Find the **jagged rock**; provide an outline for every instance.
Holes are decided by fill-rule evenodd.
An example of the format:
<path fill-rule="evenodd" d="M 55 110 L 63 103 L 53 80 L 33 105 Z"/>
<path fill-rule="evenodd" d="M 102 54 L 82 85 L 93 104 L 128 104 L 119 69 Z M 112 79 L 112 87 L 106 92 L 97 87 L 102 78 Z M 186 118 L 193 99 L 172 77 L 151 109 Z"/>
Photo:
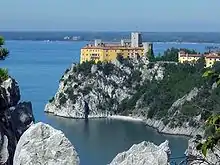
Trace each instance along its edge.
<path fill-rule="evenodd" d="M 24 132 L 19 141 L 15 152 L 14 161 L 13 165 L 46 165 L 44 164 L 53 165 L 79 165 L 79 158 L 77 153 L 75 149 L 72 145 L 71 143 L 64 135 L 61 131 L 57 130 L 46 124 L 40 122 L 40 123 L 35 124 L 30 127 Z"/>
<path fill-rule="evenodd" d="M 94 74 L 98 69 L 97 65 L 92 65 L 91 69 L 91 73 Z"/>
<path fill-rule="evenodd" d="M 7 96 L 5 88 L 1 87 L 0 88 L 0 109 L 1 113 L 5 111 L 9 106 L 8 103 Z"/>
<path fill-rule="evenodd" d="M 13 163 L 13 157 L 17 142 L 19 139 L 22 133 L 33 123 L 34 119 L 33 117 L 31 103 L 21 103 L 17 104 L 20 98 L 19 88 L 16 81 L 14 79 L 10 78 L 0 84 L 0 164 L 8 165 L 12 165 Z"/>
<path fill-rule="evenodd" d="M 185 95 L 181 98 L 174 102 L 168 111 L 169 113 L 173 113 L 173 109 L 174 110 L 177 108 L 182 106 L 186 101 L 190 101 L 195 97 L 198 95 L 199 89 L 197 88 L 193 88 L 195 89 L 192 89 L 189 93 Z"/>
<path fill-rule="evenodd" d="M 176 135 L 180 135 L 193 136 L 198 135 L 196 134 L 202 135 L 204 134 L 204 130 L 200 127 L 201 128 L 189 126 L 189 124 L 187 123 L 183 123 L 182 126 L 179 126 L 171 128 L 169 125 L 169 123 L 166 125 L 164 124 L 162 120 L 151 119 L 147 119 L 143 121 L 145 122 L 145 124 L 158 130 L 158 132 L 169 134 Z"/>
<path fill-rule="evenodd" d="M 188 165 L 220 165 L 220 148 L 219 146 L 215 146 L 217 147 L 212 150 L 214 151 L 208 150 L 206 157 L 202 154 L 202 152 L 197 150 L 196 147 L 199 144 L 195 143 L 195 138 L 193 138 L 188 141 L 188 149 L 187 149 L 185 154 L 189 157 L 189 160 Z"/>
<path fill-rule="evenodd" d="M 1 133 L 0 146 L 0 164 L 5 164 L 8 160 L 9 156 L 8 145 L 8 139 L 6 135 L 2 135 Z"/>
<path fill-rule="evenodd" d="M 14 79 L 10 78 L 6 80 L 7 81 L 2 82 L 1 87 L 5 89 L 6 93 L 5 99 L 7 99 L 8 106 L 14 106 L 19 102 L 20 98 L 20 93 L 19 88 L 17 83 Z"/>
<path fill-rule="evenodd" d="M 16 137 L 19 139 L 23 132 L 33 124 L 35 120 L 33 114 L 32 110 L 32 106 L 31 102 L 22 102 L 24 103 L 20 103 L 14 107 L 11 107 L 10 109 L 11 117 L 11 121 L 13 124 L 14 130 L 15 128 Z"/>
<path fill-rule="evenodd" d="M 169 148 L 169 143 L 170 142 L 166 141 L 158 146 L 152 143 L 144 141 L 143 143 L 133 145 L 129 150 L 118 154 L 109 165 L 168 165 L 169 163 L 169 157 L 171 153 L 170 149 Z"/>

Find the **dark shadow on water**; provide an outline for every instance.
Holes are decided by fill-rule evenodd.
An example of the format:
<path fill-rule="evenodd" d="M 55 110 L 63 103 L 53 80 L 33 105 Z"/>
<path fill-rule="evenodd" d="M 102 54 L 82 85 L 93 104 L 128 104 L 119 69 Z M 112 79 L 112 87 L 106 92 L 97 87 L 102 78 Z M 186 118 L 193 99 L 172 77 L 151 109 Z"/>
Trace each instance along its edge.
<path fill-rule="evenodd" d="M 86 136 L 89 137 L 90 132 L 89 125 L 89 119 L 87 117 L 84 121 L 84 127 L 83 128 L 85 129 L 83 129 Z"/>

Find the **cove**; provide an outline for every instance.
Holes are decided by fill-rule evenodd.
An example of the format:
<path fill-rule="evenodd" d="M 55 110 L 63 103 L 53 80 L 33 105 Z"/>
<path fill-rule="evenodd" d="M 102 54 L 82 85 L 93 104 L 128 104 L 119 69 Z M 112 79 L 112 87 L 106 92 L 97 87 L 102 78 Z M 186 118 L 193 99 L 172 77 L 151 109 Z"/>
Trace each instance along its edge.
<path fill-rule="evenodd" d="M 78 120 L 62 118 L 43 113 L 44 107 L 47 102 L 55 93 L 58 87 L 59 80 L 66 69 L 74 62 L 79 62 L 80 48 L 86 44 L 86 42 L 51 42 L 47 43 L 42 41 L 7 41 L 6 46 L 10 51 L 10 55 L 7 60 L 0 62 L 0 66 L 8 68 L 10 73 L 18 82 L 20 87 L 22 100 L 32 101 L 34 113 L 36 121 L 41 121 L 49 124 L 56 128 L 62 130 L 76 148 L 80 156 L 81 162 L 82 165 L 103 165 L 109 163 L 116 154 L 125 150 L 135 143 L 138 143 L 144 140 L 153 142 L 158 144 L 168 139 L 172 150 L 172 156 L 177 157 L 182 156 L 187 146 L 187 138 L 178 136 L 171 136 L 159 134 L 156 130 L 145 126 L 143 123 L 126 121 L 102 119 L 93 119 L 86 122 L 83 120 Z M 176 44 L 170 44 L 156 43 L 154 47 L 155 52 L 162 52 L 166 49 L 173 46 L 178 47 L 194 48 L 202 52 L 207 45 L 203 44 L 190 44 L 186 45 Z"/>

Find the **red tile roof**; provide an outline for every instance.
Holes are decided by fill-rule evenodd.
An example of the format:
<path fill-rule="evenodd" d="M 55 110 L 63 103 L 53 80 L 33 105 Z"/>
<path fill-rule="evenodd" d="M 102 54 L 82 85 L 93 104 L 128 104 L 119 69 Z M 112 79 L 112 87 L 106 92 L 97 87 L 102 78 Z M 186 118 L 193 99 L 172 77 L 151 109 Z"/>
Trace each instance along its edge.
<path fill-rule="evenodd" d="M 180 57 L 201 57 L 205 55 L 202 54 L 180 54 Z"/>
<path fill-rule="evenodd" d="M 215 53 L 205 54 L 187 54 L 183 51 L 181 51 L 179 52 L 180 56 L 181 57 L 202 57 L 203 56 L 207 58 L 211 58 L 220 59 L 220 56 L 219 55 Z"/>
<path fill-rule="evenodd" d="M 141 47 L 136 47 L 138 48 L 133 47 L 119 46 L 96 46 L 98 47 L 92 46 L 86 46 L 81 49 L 97 49 L 112 50 L 120 50 L 118 49 L 123 50 L 142 50 L 145 48 Z"/>

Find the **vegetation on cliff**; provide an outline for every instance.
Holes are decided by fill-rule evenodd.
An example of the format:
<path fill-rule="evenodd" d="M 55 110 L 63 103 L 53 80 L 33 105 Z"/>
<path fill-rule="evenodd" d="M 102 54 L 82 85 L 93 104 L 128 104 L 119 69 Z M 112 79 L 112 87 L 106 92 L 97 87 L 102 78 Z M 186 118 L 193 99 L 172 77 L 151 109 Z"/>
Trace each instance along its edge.
<path fill-rule="evenodd" d="M 0 83 L 1 83 L 9 78 L 8 71 L 7 69 L 1 68 L 0 69 Z"/>
<path fill-rule="evenodd" d="M 3 37 L 0 36 L 0 60 L 4 59 L 8 56 L 9 52 L 8 49 L 3 47 L 5 42 Z"/>
<path fill-rule="evenodd" d="M 205 110 L 211 114 L 209 118 L 206 120 L 205 129 L 205 136 L 206 140 L 202 142 L 200 142 L 202 139 L 202 137 L 197 136 L 196 142 L 198 142 L 197 149 L 202 151 L 200 152 L 202 152 L 204 156 L 208 156 L 207 155 L 208 150 L 212 150 L 210 151 L 216 154 L 215 155 L 220 159 L 219 155 L 215 153 L 215 149 L 216 150 L 219 150 L 220 134 L 220 114 L 219 116 L 220 110 L 219 112 L 220 106 L 219 98 L 220 94 L 220 86 L 219 88 L 220 82 L 220 63 L 216 63 L 212 69 L 213 70 L 209 70 L 204 73 L 203 76 L 204 77 L 208 78 L 211 83 L 215 83 L 215 97 L 210 98 L 210 100 L 214 106 L 211 106 L 213 109 L 210 109 L 208 104 L 207 106 L 206 104 Z M 212 114 L 212 110 L 215 112 L 213 113 Z"/>
<path fill-rule="evenodd" d="M 129 99 L 125 99 L 120 106 L 120 113 L 127 114 L 132 113 L 133 109 L 137 108 L 140 109 L 145 109 L 147 113 L 143 114 L 150 118 L 154 118 L 167 120 L 170 115 L 168 111 L 174 102 L 188 93 L 195 87 L 199 88 L 203 85 L 205 85 L 204 79 L 201 77 L 202 73 L 198 71 L 196 67 L 186 64 L 165 64 L 165 76 L 162 81 L 158 81 L 154 79 L 152 81 L 146 80 L 143 85 L 142 85 L 137 88 L 137 92 Z M 193 106 L 190 102 L 185 104 L 181 108 L 180 114 L 175 117 L 179 119 L 178 120 L 177 125 L 181 125 L 183 122 L 188 121 L 190 117 L 197 115 L 201 113 L 194 109 L 194 104 Z M 137 105 L 138 100 L 141 100 L 141 104 Z M 175 122 L 175 120 L 172 121 Z"/>
<path fill-rule="evenodd" d="M 4 38 L 0 36 L 0 60 L 4 60 L 6 56 L 7 57 L 9 53 L 9 51 L 5 48 L 3 48 L 4 42 Z M 0 69 L 0 83 L 1 83 L 9 78 L 8 71 L 7 69 L 1 68 Z"/>

